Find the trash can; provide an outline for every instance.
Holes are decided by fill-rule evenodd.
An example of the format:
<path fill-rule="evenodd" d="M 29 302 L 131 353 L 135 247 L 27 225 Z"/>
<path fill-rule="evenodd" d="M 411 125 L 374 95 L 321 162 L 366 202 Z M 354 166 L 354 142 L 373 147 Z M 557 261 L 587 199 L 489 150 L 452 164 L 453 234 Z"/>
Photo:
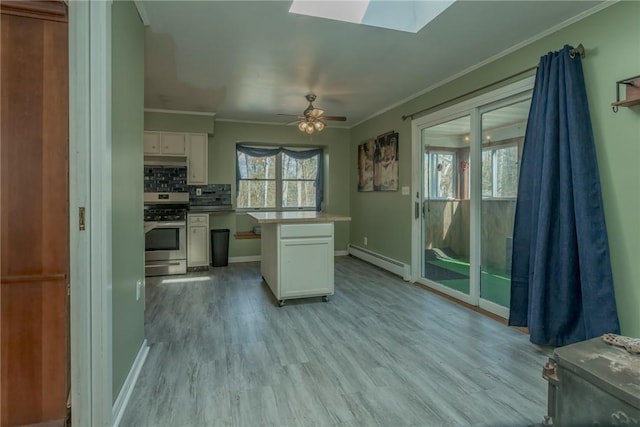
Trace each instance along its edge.
<path fill-rule="evenodd" d="M 214 267 L 222 267 L 228 265 L 228 257 L 229 237 L 230 229 L 213 229 L 210 231 L 211 249 L 211 265 Z"/>

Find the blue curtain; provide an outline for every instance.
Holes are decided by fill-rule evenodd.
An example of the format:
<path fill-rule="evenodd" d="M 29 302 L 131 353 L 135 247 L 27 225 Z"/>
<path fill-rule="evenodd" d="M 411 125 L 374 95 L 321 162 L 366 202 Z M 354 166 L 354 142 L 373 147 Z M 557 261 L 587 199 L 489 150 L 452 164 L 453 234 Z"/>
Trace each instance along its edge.
<path fill-rule="evenodd" d="M 598 336 L 604 333 L 620 333 L 615 301 L 608 243 L 594 142 L 580 56 L 570 57 L 570 46 L 565 46 L 562 51 L 550 53 L 541 58 L 537 73 L 525 137 L 521 166 L 514 227 L 511 288 L 510 325 L 528 327 L 531 341 L 535 344 L 561 346 Z"/>
<path fill-rule="evenodd" d="M 323 153 L 323 149 L 317 149 L 303 150 L 299 151 L 287 149 L 283 147 L 272 148 L 252 147 L 246 145 L 236 144 L 236 151 L 255 157 L 265 157 L 274 156 L 280 153 L 283 153 L 297 160 L 303 160 L 318 156 L 317 174 L 315 179 L 316 197 L 316 211 L 320 211 L 322 206 L 324 180 Z M 236 196 L 238 195 L 239 189 L 239 182 L 241 178 L 241 172 L 238 158 L 236 155 Z"/>

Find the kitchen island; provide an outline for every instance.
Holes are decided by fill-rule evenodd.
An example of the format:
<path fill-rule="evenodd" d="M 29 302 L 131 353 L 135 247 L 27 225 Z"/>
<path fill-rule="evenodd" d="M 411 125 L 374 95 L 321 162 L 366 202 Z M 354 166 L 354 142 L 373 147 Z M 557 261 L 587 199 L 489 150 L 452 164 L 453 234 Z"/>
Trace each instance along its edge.
<path fill-rule="evenodd" d="M 247 214 L 261 226 L 261 274 L 273 293 L 280 306 L 284 305 L 285 301 L 289 299 L 321 296 L 326 301 L 334 292 L 334 223 L 338 221 L 350 221 L 351 217 L 321 212 L 299 211 L 301 212 L 252 212 Z"/>

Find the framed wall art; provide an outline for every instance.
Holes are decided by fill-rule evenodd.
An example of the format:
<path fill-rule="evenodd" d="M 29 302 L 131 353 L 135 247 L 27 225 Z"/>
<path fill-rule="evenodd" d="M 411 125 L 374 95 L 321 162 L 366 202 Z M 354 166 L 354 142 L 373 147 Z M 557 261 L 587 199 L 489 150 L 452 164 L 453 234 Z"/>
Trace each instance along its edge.
<path fill-rule="evenodd" d="M 371 140 L 358 146 L 358 191 L 364 192 L 374 191 L 374 166 L 373 159 L 374 161 L 375 141 Z"/>
<path fill-rule="evenodd" d="M 368 141 L 358 146 L 358 191 L 362 192 L 379 191 L 398 191 L 398 133 L 392 131 L 379 136 L 374 140 Z"/>
<path fill-rule="evenodd" d="M 379 136 L 376 140 L 374 155 L 374 178 L 373 183 L 374 191 L 398 191 L 398 133 L 392 132 L 387 134 Z"/>

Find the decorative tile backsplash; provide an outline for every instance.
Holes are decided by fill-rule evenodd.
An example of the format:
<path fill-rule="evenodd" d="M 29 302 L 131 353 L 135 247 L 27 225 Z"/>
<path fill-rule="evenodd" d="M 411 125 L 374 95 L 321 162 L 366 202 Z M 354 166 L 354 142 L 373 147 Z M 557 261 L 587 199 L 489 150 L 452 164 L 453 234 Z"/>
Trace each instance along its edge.
<path fill-rule="evenodd" d="M 231 184 L 210 184 L 203 186 L 189 186 L 189 195 L 190 205 L 195 206 L 231 206 Z M 200 190 L 202 194 L 198 195 L 198 190 Z"/>
<path fill-rule="evenodd" d="M 144 166 L 144 192 L 189 192 L 187 184 L 187 167 L 185 166 L 174 167 L 160 166 Z"/>

